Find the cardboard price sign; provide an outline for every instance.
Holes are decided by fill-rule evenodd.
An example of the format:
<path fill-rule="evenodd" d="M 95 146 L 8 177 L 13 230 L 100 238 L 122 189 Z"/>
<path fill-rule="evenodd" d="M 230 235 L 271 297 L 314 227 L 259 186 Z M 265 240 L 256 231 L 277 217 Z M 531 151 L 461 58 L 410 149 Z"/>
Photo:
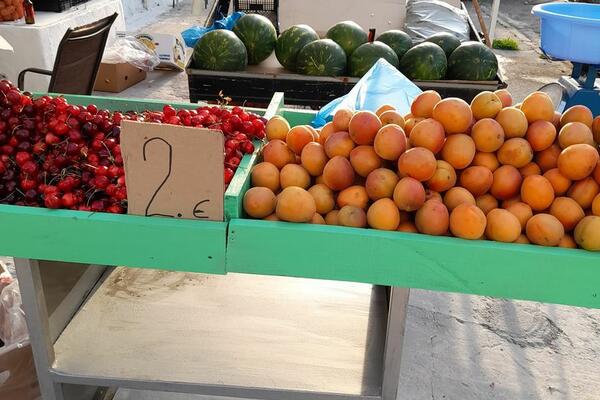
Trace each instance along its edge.
<path fill-rule="evenodd" d="M 121 127 L 121 148 L 124 162 L 128 199 L 128 214 L 219 221 L 223 221 L 224 168 L 223 135 L 220 131 L 162 124 L 148 123 L 123 120 Z"/>

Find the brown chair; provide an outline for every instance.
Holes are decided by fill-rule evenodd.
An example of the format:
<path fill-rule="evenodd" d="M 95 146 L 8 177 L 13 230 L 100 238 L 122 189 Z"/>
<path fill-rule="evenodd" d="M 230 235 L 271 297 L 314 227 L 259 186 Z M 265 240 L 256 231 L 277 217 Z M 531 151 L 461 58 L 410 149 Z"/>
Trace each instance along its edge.
<path fill-rule="evenodd" d="M 53 93 L 74 94 L 91 95 L 111 26 L 119 14 L 116 13 L 90 24 L 78 27 L 73 29 L 69 28 L 60 43 L 58 48 L 54 66 L 52 71 L 36 68 L 28 68 L 20 72 L 18 78 L 18 87 L 24 91 L 24 77 L 27 72 L 42 74 L 51 76 L 48 92 Z"/>

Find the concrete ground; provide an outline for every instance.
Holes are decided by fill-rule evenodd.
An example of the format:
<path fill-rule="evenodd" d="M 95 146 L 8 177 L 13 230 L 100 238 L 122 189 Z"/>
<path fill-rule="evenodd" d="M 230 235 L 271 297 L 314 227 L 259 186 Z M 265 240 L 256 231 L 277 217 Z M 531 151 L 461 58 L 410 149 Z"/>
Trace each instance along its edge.
<path fill-rule="evenodd" d="M 507 400 L 588 400 L 600 398 L 600 311 L 574 307 L 418 290 L 412 290 L 409 303 L 399 399 L 405 400 L 482 400 L 486 399 Z M 538 20 L 529 13 L 534 2 L 519 0 L 503 0 L 500 9 L 500 17 L 496 37 L 514 37 L 519 41 L 520 51 L 496 51 L 505 77 L 516 101 L 520 101 L 530 92 L 568 72 L 570 68 L 567 63 L 549 61 L 540 57 Z M 188 93 L 185 72 L 152 72 L 147 80 L 119 94 L 123 97 L 153 98 L 174 101 L 188 101 Z M 199 18 L 189 18 L 190 0 L 184 0 L 181 9 L 172 10 L 161 16 L 161 21 L 148 27 L 152 31 L 177 32 Z M 194 398 L 193 396 L 166 394 L 145 394 L 134 391 L 123 391 L 119 399 L 181 400 Z M 481 2 L 484 12 L 489 12 L 491 0 Z M 472 13 L 477 26 L 476 16 Z"/>

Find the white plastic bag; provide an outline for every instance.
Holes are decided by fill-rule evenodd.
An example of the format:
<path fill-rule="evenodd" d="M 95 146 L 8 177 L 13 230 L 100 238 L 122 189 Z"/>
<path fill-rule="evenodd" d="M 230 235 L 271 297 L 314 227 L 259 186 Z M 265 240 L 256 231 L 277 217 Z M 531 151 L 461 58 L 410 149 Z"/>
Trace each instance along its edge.
<path fill-rule="evenodd" d="M 29 339 L 25 316 L 21 308 L 21 297 L 18 283 L 16 280 L 4 288 L 0 294 L 0 339 L 8 346 L 14 344 L 26 342 Z"/>
<path fill-rule="evenodd" d="M 160 59 L 156 53 L 140 42 L 135 38 L 131 36 L 126 36 L 115 40 L 110 47 L 105 49 L 102 61 L 104 62 L 119 63 L 128 63 L 144 71 L 151 71 L 160 63 Z"/>
<path fill-rule="evenodd" d="M 458 8 L 439 0 L 409 0 L 407 3 L 405 25 L 405 30 L 413 40 L 415 44 L 419 43 L 436 33 L 445 32 L 453 34 L 462 42 L 470 40 L 470 28 L 468 22 L 468 16 L 465 10 Z"/>

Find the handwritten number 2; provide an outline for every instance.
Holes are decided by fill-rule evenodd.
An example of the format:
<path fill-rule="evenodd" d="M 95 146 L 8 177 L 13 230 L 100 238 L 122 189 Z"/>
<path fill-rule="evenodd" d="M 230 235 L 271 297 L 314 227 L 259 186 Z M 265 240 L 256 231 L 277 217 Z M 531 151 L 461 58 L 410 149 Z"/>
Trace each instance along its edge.
<path fill-rule="evenodd" d="M 149 211 L 152 204 L 159 192 L 170 177 L 172 172 L 173 152 L 172 145 L 162 138 L 158 137 L 153 137 L 145 142 L 143 146 L 143 160 L 147 162 L 146 149 L 148 144 L 154 141 L 159 141 L 164 143 L 168 148 L 168 170 L 166 175 L 151 197 L 145 209 L 145 216 L 150 216 L 175 217 L 174 215 L 158 213 L 150 213 Z M 200 208 L 201 204 L 210 203 L 208 198 L 197 203 L 192 210 L 192 214 L 195 218 L 202 219 L 208 219 L 208 215 L 203 215 L 205 211 Z M 182 213 L 177 213 L 177 217 L 182 217 Z"/>
<path fill-rule="evenodd" d="M 150 214 L 149 210 L 154 200 L 158 193 L 162 188 L 171 175 L 172 169 L 172 145 L 162 138 L 158 137 L 154 137 L 146 141 L 143 146 L 143 160 L 147 162 L 146 152 L 146 148 L 149 143 L 157 140 L 162 142 L 168 146 L 168 171 L 162 182 L 160 184 L 155 191 L 146 207 L 145 212 L 145 216 L 152 216 L 175 217 L 172 215 L 157 213 Z"/>

